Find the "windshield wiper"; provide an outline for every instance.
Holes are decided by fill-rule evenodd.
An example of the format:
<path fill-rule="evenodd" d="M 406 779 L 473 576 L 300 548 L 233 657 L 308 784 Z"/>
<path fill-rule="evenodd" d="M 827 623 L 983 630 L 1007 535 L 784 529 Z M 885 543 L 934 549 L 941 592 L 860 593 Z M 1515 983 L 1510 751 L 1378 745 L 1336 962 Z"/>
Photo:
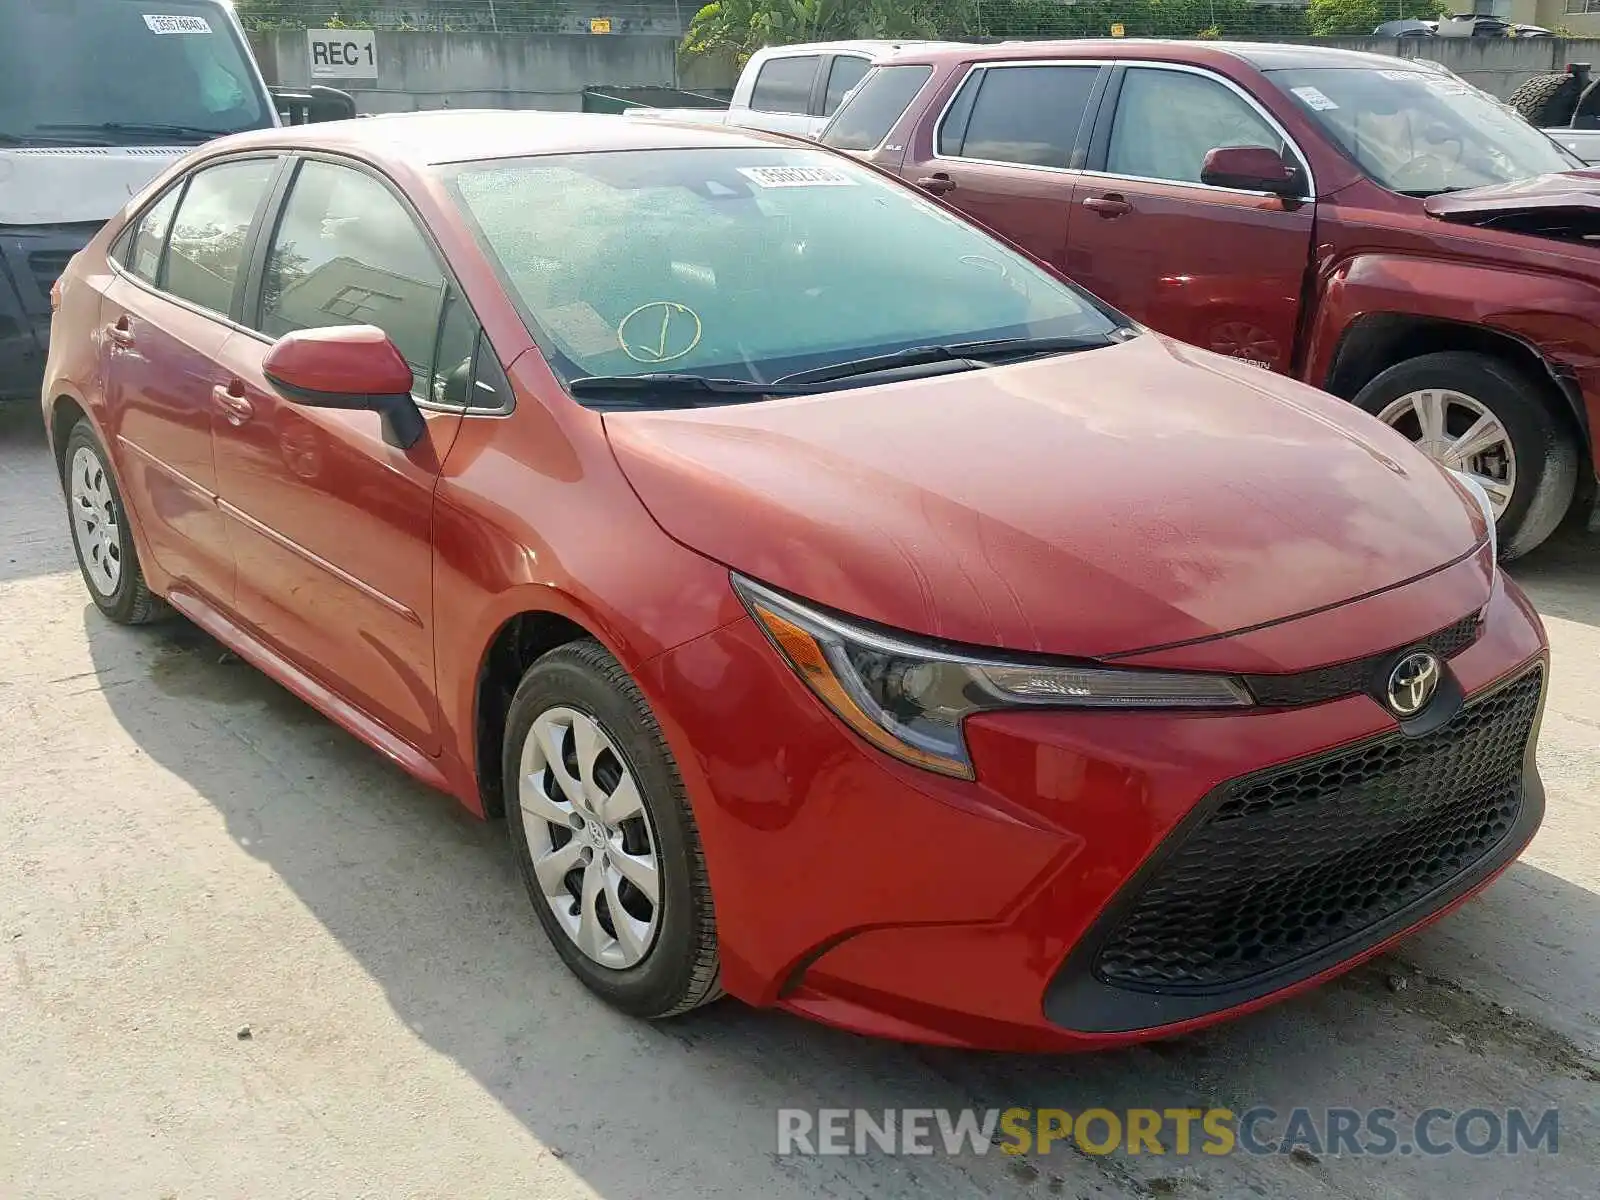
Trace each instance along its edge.
<path fill-rule="evenodd" d="M 1078 335 L 1070 336 L 996 339 L 958 343 L 915 346 L 900 351 L 837 363 L 780 377 L 777 385 L 810 385 L 944 362 L 967 365 L 962 369 L 975 369 L 994 364 L 995 360 L 1021 359 L 1100 348 L 1114 344 L 1115 339 L 1108 335 Z"/>
<path fill-rule="evenodd" d="M 36 143 L 52 145 L 67 145 L 80 144 L 78 139 L 71 138 L 36 132 L 21 134 L 0 130 L 0 145 L 15 146 L 25 146 Z M 105 139 L 93 139 L 91 145 L 106 145 Z"/>
<path fill-rule="evenodd" d="M 145 136 L 205 141 L 228 135 L 237 130 L 222 130 L 178 124 L 109 121 L 97 123 L 63 123 L 42 125 L 41 129 L 60 131 L 79 131 L 140 137 Z"/>
<path fill-rule="evenodd" d="M 659 372 L 636 375 L 591 376 L 572 379 L 567 386 L 574 396 L 610 396 L 630 402 L 660 407 L 692 407 L 720 403 L 714 398 L 720 395 L 788 395 L 809 393 L 815 389 L 727 378 L 709 377 L 686 373 Z"/>

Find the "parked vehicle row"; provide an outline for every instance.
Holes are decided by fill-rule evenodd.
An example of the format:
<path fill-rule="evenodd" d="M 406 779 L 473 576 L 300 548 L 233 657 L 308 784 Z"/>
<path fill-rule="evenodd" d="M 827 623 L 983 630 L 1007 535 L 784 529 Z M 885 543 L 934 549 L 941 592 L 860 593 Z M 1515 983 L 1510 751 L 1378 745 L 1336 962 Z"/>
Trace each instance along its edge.
<path fill-rule="evenodd" d="M 953 1045 L 1075 1050 L 1185 1032 L 1314 986 L 1463 902 L 1513 861 L 1542 820 L 1535 748 L 1549 653 L 1535 610 L 1497 567 L 1495 501 L 1520 494 L 1490 456 L 1503 443 L 1533 472 L 1518 425 L 1480 425 L 1453 472 L 1355 406 L 1255 363 L 1293 363 L 1301 334 L 1268 299 L 1293 308 L 1313 240 L 1341 248 L 1366 176 L 1332 158 L 1338 126 L 1251 97 L 1273 69 L 1335 103 L 1356 97 L 1287 50 L 1277 67 L 1123 63 L 1009 49 L 978 67 L 943 51 L 876 71 L 840 115 L 854 125 L 920 75 L 873 148 L 999 225 L 1015 213 L 1031 255 L 998 239 L 922 188 L 825 146 L 771 133 L 578 114 L 420 114 L 237 134 L 188 153 L 93 237 L 59 280 L 42 405 L 88 593 L 107 618 L 136 625 L 173 608 L 403 768 L 484 816 L 503 813 L 532 906 L 556 953 L 593 992 L 628 1013 L 661 1019 L 728 994 L 864 1033 Z M 1151 332 L 1061 274 L 1066 265 L 1152 313 L 1205 272 L 1242 296 L 1248 361 Z M 1359 313 L 1411 277 L 1398 257 L 1344 269 L 1307 311 Z M 1251 232 L 1216 242 L 1261 268 L 1254 283 L 1195 245 L 1214 235 L 1210 204 Z M 1483 346 L 1430 349 L 1462 370 L 1536 376 Z M 1411 379 L 1400 392 L 1425 417 L 1442 384 Z M 1114 114 L 1129 110 L 1166 138 L 1125 137 Z M 1372 170 L 1406 170 L 1372 129 Z M 1069 238 L 1068 222 L 1102 222 L 1109 241 Z M 1125 254 L 1145 273 L 1118 285 L 1110 260 Z"/>
<path fill-rule="evenodd" d="M 885 54 L 843 105 L 820 140 L 915 183 L 1154 329 L 1322 387 L 1379 417 L 1441 463 L 1470 473 L 1492 498 L 1506 558 L 1542 543 L 1572 507 L 1592 497 L 1600 399 L 1600 260 L 1592 246 L 1600 187 L 1579 160 L 1494 100 L 1432 64 L 1311 46 L 1115 41 L 912 47 Z"/>

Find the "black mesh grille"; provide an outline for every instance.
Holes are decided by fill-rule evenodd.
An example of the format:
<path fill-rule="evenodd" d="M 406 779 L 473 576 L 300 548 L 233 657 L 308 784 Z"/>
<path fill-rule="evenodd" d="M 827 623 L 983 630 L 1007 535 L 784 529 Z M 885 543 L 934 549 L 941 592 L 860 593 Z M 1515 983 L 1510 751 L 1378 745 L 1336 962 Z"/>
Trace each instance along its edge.
<path fill-rule="evenodd" d="M 1450 723 L 1432 734 L 1411 740 L 1396 733 L 1335 754 L 1236 781 L 1146 881 L 1099 951 L 1094 972 L 1106 983 L 1127 989 L 1202 992 L 1229 988 L 1295 963 L 1365 929 L 1442 887 L 1484 858 L 1509 832 L 1521 808 L 1524 756 L 1540 700 L 1544 672 L 1537 668 L 1515 682 L 1464 707 Z"/>
<path fill-rule="evenodd" d="M 1381 666 L 1399 647 L 1381 654 L 1292 675 L 1249 675 L 1244 679 L 1260 705 L 1269 707 L 1293 707 L 1321 703 L 1369 690 Z M 1480 626 L 1479 615 L 1475 613 L 1419 641 L 1415 647 L 1430 649 L 1442 659 L 1448 659 L 1471 645 L 1476 639 Z"/>

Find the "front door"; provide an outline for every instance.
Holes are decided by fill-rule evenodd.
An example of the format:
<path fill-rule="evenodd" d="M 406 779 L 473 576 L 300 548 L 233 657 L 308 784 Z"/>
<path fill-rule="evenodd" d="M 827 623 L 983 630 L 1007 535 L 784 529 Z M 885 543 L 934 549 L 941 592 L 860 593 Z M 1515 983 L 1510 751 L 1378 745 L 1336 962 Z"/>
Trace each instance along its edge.
<path fill-rule="evenodd" d="M 1152 328 L 1192 344 L 1248 360 L 1283 373 L 1291 370 L 1302 290 L 1312 244 L 1315 204 L 1201 184 L 1201 162 L 1213 147 L 1268 146 L 1294 159 L 1298 151 L 1255 104 L 1215 75 L 1155 65 L 1130 67 L 1122 77 L 1106 133 L 1097 133 L 1088 171 L 1079 177 L 1067 272 L 1091 292 Z"/>
<path fill-rule="evenodd" d="M 902 165 L 900 174 L 1059 270 L 1065 266 L 1070 223 L 1073 219 L 1074 179 L 1068 169 L 1078 161 L 1081 126 L 1106 69 L 1100 65 L 1045 62 L 984 67 L 969 75 L 943 116 L 929 148 L 913 147 Z"/>
<path fill-rule="evenodd" d="M 102 319 L 107 439 L 157 565 L 178 584 L 226 607 L 233 591 L 233 557 L 217 502 L 211 428 L 218 357 L 228 337 L 252 223 L 266 198 L 277 163 L 275 157 L 224 161 L 175 184 L 144 215 L 114 253 L 126 274 L 115 277 L 106 291 Z"/>
<path fill-rule="evenodd" d="M 236 608 L 246 621 L 304 669 L 417 749 L 436 754 L 440 743 L 435 693 L 432 529 L 434 494 L 441 465 L 460 427 L 461 413 L 426 409 L 427 434 L 408 451 L 389 443 L 378 414 L 313 408 L 289 402 L 265 378 L 262 363 L 274 340 L 295 329 L 369 323 L 385 330 L 413 367 L 415 396 L 431 405 L 437 340 L 439 360 L 470 358 L 477 328 L 463 304 L 446 304 L 446 277 L 415 221 L 385 183 L 357 169 L 320 160 L 301 163 L 270 242 L 259 287 L 251 290 L 249 322 L 259 333 L 236 333 L 223 348 L 221 360 L 232 404 L 213 421 L 219 493 L 237 558 Z"/>

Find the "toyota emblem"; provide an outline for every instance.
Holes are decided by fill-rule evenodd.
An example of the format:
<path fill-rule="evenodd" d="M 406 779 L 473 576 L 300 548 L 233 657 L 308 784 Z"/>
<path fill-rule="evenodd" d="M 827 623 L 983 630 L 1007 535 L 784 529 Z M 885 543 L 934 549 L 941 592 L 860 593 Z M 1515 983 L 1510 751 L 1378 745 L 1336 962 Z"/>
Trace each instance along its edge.
<path fill-rule="evenodd" d="M 1441 669 L 1439 659 L 1431 652 L 1419 651 L 1407 655 L 1394 667 L 1389 676 L 1386 689 L 1387 705 L 1401 719 L 1414 717 L 1424 709 L 1433 697 L 1440 681 Z"/>

